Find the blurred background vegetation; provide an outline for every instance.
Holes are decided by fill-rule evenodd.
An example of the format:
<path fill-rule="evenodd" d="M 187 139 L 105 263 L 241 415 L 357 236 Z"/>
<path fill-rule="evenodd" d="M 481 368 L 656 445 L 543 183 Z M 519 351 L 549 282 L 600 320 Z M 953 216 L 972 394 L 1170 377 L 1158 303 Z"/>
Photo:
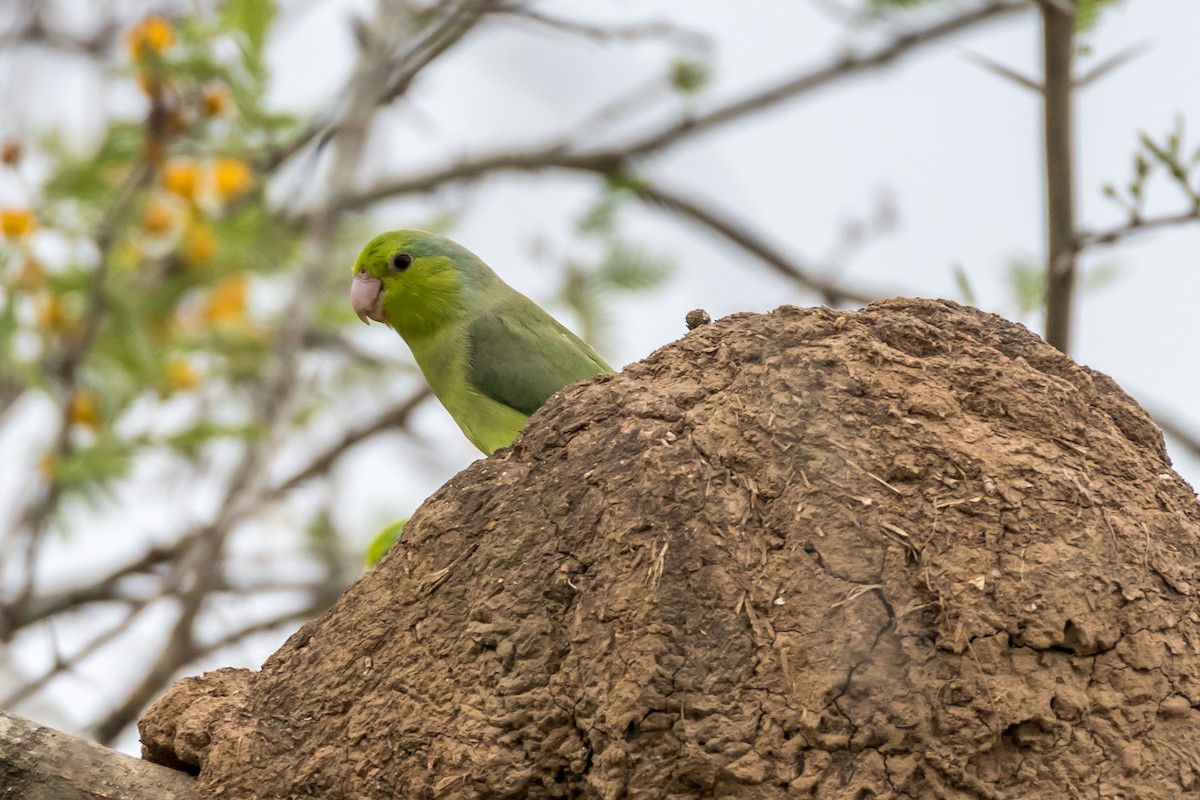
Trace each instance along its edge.
<path fill-rule="evenodd" d="M 673 177 L 655 161 L 695 136 L 720 136 L 741 119 L 765 115 L 1001 21 L 1028 26 L 1049 48 L 1055 14 L 1069 20 L 1065 67 L 1083 88 L 1141 52 L 1090 53 L 1090 33 L 1115 3 L 1093 0 L 808 0 L 830 33 L 827 51 L 783 53 L 787 74 L 763 73 L 749 89 L 717 95 L 711 90 L 725 41 L 688 26 L 689 2 L 659 3 L 660 17 L 621 2 L 564 4 L 475 0 L 95 2 L 15 0 L 0 10 L 0 45 L 6 65 L 0 151 L 0 707 L 132 748 L 131 723 L 173 678 L 232 662 L 255 666 L 299 623 L 325 609 L 362 570 L 363 552 L 377 528 L 414 510 L 424 495 L 474 456 L 429 398 L 400 339 L 359 328 L 346 299 L 350 262 L 364 239 L 388 227 L 427 227 L 463 238 L 464 218 L 538 216 L 519 188 L 544 175 L 578 181 L 584 199 L 524 242 L 525 289 L 603 350 L 638 330 L 637 358 L 682 332 L 684 312 L 663 287 L 699 274 L 643 220 L 665 212 L 693 238 L 718 242 L 731 297 L 758 296 L 764 309 L 785 302 L 854 306 L 892 292 L 846 268 L 857 255 L 899 226 L 897 200 L 886 192 L 839 228 L 822 259 L 799 259 L 788 229 L 755 224 L 736 185 L 711 185 L 722 173 L 685 162 Z M 1194 222 L 1200 208 L 1199 155 L 1180 127 L 1130 143 L 1132 173 L 1098 189 L 1119 212 L 1110 226 L 1086 230 L 1069 214 L 1069 236 L 1056 243 L 1011 242 L 1021 255 L 983 266 L 998 279 L 954 263 L 933 265 L 961 299 L 1029 319 L 1069 312 L 1077 294 L 1113 280 L 1113 261 L 1095 262 L 1075 280 L 1075 258 L 1140 235 Z M 558 120 L 491 105 L 454 81 L 433 84 L 448 102 L 488 107 L 487 124 L 459 132 L 454 113 L 435 115 L 410 96 L 427 76 L 474 47 L 477 64 L 505 57 L 488 36 L 515 27 L 537 40 L 539 67 L 520 73 L 522 80 L 582 96 L 587 113 Z M 554 66 L 581 49 L 617 61 L 639 51 L 618 81 L 590 80 L 565 90 Z M 341 88 L 307 103 L 280 103 L 276 94 L 292 70 L 304 81 L 334 72 Z M 979 66 L 1049 104 L 1051 79 L 975 56 Z M 777 181 L 794 185 L 815 153 L 779 152 Z M 899 263 L 889 284 L 925 294 L 920 271 Z M 1063 309 L 1045 291 L 1055 265 L 1071 273 Z M 498 176 L 514 176 L 516 190 L 479 201 L 477 190 Z M 287 51 L 298 63 L 270 59 L 274 42 L 286 37 L 314 43 Z M 314 19 L 335 21 L 341 38 L 295 33 Z M 508 278 L 514 269 L 484 249 L 486 235 L 465 241 Z M 1162 208 L 1147 205 L 1151 180 L 1175 192 Z M 1185 427 L 1166 421 L 1178 447 L 1200 449 Z M 647 328 L 635 308 L 671 321 Z M 454 148 L 429 159 L 429 139 Z M 964 176 L 962 192 L 988 192 Z M 1065 197 L 1079 192 L 1069 175 Z"/>

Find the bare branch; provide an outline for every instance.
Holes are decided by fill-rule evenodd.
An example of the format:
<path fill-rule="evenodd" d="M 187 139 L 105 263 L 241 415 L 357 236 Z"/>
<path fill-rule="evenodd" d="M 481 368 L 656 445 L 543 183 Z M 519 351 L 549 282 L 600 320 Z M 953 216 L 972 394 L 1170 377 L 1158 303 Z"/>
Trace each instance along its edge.
<path fill-rule="evenodd" d="M 1063 352 L 1069 352 L 1076 279 L 1076 226 L 1074 158 L 1073 62 L 1075 43 L 1074 5 L 1068 16 L 1043 3 L 1043 110 L 1047 248 L 1045 337 L 1047 342 Z"/>
<path fill-rule="evenodd" d="M 486 12 L 489 0 L 464 0 L 449 11 L 439 22 L 402 53 L 384 63 L 374 65 L 355 74 L 348 85 L 352 87 L 371 86 L 376 90 L 372 106 L 387 104 L 405 92 L 417 75 L 460 40 L 475 26 Z M 316 121 L 298 135 L 282 149 L 268 155 L 263 165 L 264 170 L 272 170 L 316 139 L 323 146 L 346 125 L 352 113 L 348 110 L 339 114 L 334 112 Z M 339 104 L 349 92 L 349 88 L 338 95 Z"/>
<path fill-rule="evenodd" d="M 1135 218 L 1124 224 L 1107 229 L 1080 233 L 1077 238 L 1077 247 L 1081 249 L 1116 243 L 1133 236 L 1161 229 L 1200 221 L 1200 205 L 1187 211 L 1174 214 L 1148 218 Z"/>
<path fill-rule="evenodd" d="M 373 421 L 353 430 L 346 432 L 339 441 L 329 447 L 311 460 L 307 466 L 299 470 L 267 492 L 267 499 L 279 497 L 307 481 L 328 471 L 340 456 L 357 444 L 383 431 L 405 426 L 415 409 L 432 394 L 426 386 L 406 400 L 384 411 Z"/>
<path fill-rule="evenodd" d="M 1078 12 L 1072 0 L 1035 0 L 1045 10 L 1069 17 L 1073 20 Z"/>
<path fill-rule="evenodd" d="M 1013 69 L 980 54 L 967 51 L 963 55 L 981 66 L 1019 85 L 1029 89 L 1040 95 L 1043 91 L 1042 85 L 1035 80 L 1018 72 Z"/>
<path fill-rule="evenodd" d="M 924 28 L 896 35 L 891 42 L 863 55 L 846 55 L 821 68 L 778 83 L 693 118 L 685 118 L 624 148 L 627 156 L 642 155 L 659 150 L 685 136 L 694 135 L 844 79 L 884 67 L 901 57 L 986 20 L 1002 17 L 1029 8 L 1028 0 L 994 0 L 983 5 L 952 16 Z"/>
<path fill-rule="evenodd" d="M 847 302 L 866 303 L 885 295 L 868 293 L 842 285 L 815 273 L 812 268 L 802 266 L 783 254 L 742 223 L 736 222 L 727 210 L 719 211 L 660 187 L 645 183 L 640 183 L 632 188 L 644 201 L 667 208 L 692 220 L 759 259 L 778 273 L 820 296 L 824 302 L 834 306 Z"/>
<path fill-rule="evenodd" d="M 393 196 L 432 191 L 445 185 L 503 171 L 536 171 L 557 169 L 609 174 L 618 172 L 636 157 L 648 155 L 695 135 L 853 76 L 882 67 L 911 52 L 986 20 L 998 18 L 1028 8 L 1028 0 L 994 0 L 985 5 L 959 14 L 925 28 L 896 36 L 892 42 L 862 56 L 846 56 L 820 68 L 783 81 L 694 117 L 685 117 L 651 133 L 616 146 L 584 151 L 573 150 L 569 140 L 560 138 L 527 148 L 502 151 L 469 158 L 422 173 L 377 181 L 374 185 L 341 199 L 338 204 L 339 210 L 354 210 Z"/>
<path fill-rule="evenodd" d="M 115 625 L 95 636 L 68 659 L 56 659 L 56 663 L 36 678 L 26 683 L 4 697 L 0 702 L 0 706 L 11 708 L 27 699 L 40 690 L 60 675 L 74 669 L 92 655 L 108 644 L 128 629 L 137 615 L 148 605 L 150 601 L 140 601 L 133 604 L 125 616 Z"/>
<path fill-rule="evenodd" d="M 1151 416 L 1155 422 L 1165 434 L 1196 457 L 1200 457 L 1200 434 L 1185 428 L 1169 416 L 1155 411 Z"/>
<path fill-rule="evenodd" d="M 104 602 L 133 602 L 132 598 L 124 597 L 117 593 L 121 582 L 129 577 L 148 573 L 154 568 L 175 559 L 182 551 L 187 539 L 183 539 L 168 547 L 155 547 L 136 560 L 111 572 L 102 578 L 89 584 L 51 595 L 31 598 L 22 616 L 15 617 L 12 624 L 17 629 L 33 624 L 65 612 L 73 611 L 90 604 Z"/>
<path fill-rule="evenodd" d="M 673 24 L 659 21 L 651 21 L 626 25 L 597 25 L 559 17 L 541 12 L 520 4 L 512 4 L 496 7 L 495 14 L 508 16 L 517 21 L 526 21 L 553 31 L 581 36 L 598 42 L 627 41 L 646 39 L 672 40 L 681 45 L 705 49 L 711 45 L 710 37 L 701 32 L 686 29 Z"/>
<path fill-rule="evenodd" d="M 58 50 L 80 53 L 95 58 L 101 57 L 113 44 L 121 30 L 125 28 L 126 24 L 114 18 L 106 21 L 85 37 L 59 30 L 47 24 L 44 15 L 45 4 L 40 3 L 29 4 L 33 10 L 22 23 L 0 35 L 0 48 L 24 45 L 40 46 Z"/>
<path fill-rule="evenodd" d="M 1088 72 L 1076 79 L 1075 84 L 1076 89 L 1084 88 L 1115 69 L 1144 54 L 1150 50 L 1150 42 L 1145 42 L 1131 46 L 1121 51 L 1102 62 Z"/>

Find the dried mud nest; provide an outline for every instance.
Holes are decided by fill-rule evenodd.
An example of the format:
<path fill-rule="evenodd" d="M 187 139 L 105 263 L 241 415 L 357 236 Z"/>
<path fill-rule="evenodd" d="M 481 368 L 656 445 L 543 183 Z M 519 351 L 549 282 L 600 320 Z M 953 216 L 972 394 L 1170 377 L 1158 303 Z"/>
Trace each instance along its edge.
<path fill-rule="evenodd" d="M 569 388 L 539 412 L 514 447 L 468 467 L 422 506 L 389 556 L 348 590 L 331 612 L 301 628 L 259 671 L 224 670 L 179 682 L 141 722 L 145 757 L 198 771 L 203 796 L 247 798 L 779 798 L 1175 798 L 1200 792 L 1200 616 L 1197 604 L 1200 512 L 1194 492 L 1172 472 L 1159 431 L 1111 379 L 1074 363 L 1016 324 L 947 301 L 891 300 L 852 313 L 785 307 L 766 315 L 740 314 L 706 325 L 614 376 Z"/>

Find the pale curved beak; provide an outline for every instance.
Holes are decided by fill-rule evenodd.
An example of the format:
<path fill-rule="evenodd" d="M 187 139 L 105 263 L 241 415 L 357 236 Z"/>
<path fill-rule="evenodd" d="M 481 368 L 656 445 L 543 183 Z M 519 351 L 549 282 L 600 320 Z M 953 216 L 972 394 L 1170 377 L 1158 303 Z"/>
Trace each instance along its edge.
<path fill-rule="evenodd" d="M 380 279 L 375 277 L 364 271 L 359 271 L 354 274 L 350 291 L 351 303 L 356 314 L 365 324 L 369 324 L 370 320 L 384 322 L 382 315 L 382 295 L 383 285 Z"/>

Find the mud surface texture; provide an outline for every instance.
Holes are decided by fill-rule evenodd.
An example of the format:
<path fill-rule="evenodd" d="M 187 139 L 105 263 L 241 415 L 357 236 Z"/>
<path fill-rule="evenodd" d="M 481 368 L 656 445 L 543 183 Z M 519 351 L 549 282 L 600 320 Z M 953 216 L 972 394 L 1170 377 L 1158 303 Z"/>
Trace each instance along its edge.
<path fill-rule="evenodd" d="M 1077 365 L 1016 324 L 944 301 L 892 300 L 849 313 L 783 307 L 769 315 L 738 315 L 705 325 L 617 375 L 570 388 L 541 409 L 514 447 L 468 467 L 422 506 L 393 550 L 323 617 L 305 625 L 257 672 L 226 670 L 179 683 L 141 722 L 147 757 L 197 768 L 209 798 L 940 798 L 1177 798 L 1200 793 L 1200 509 L 1193 491 L 1172 472 L 1156 427 L 1109 378 Z"/>

